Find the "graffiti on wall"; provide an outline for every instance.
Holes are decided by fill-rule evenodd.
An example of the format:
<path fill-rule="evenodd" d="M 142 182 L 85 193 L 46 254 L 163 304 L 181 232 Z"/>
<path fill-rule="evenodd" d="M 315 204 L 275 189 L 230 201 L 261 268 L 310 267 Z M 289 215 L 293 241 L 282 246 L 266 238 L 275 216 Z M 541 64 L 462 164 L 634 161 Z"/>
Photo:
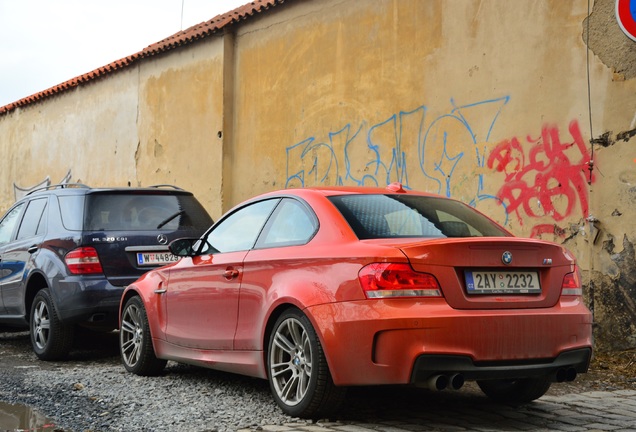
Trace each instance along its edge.
<path fill-rule="evenodd" d="M 488 167 L 505 174 L 504 182 L 496 194 L 505 203 L 508 214 L 515 214 L 522 225 L 524 218 L 536 218 L 548 215 L 556 222 L 555 224 L 537 224 L 532 229 L 532 238 L 547 233 L 563 236 L 564 232 L 556 223 L 574 215 L 577 209 L 584 218 L 589 215 L 587 174 L 591 183 L 594 179 L 593 172 L 589 171 L 591 157 L 581 133 L 578 121 L 573 120 L 568 127 L 569 137 L 563 142 L 558 126 L 544 126 L 539 137 L 535 138 L 527 136 L 524 142 L 516 137 L 502 141 L 492 150 L 488 158 Z"/>
<path fill-rule="evenodd" d="M 51 186 L 51 180 L 48 175 L 44 180 L 32 186 L 28 187 L 21 187 L 13 183 L 14 191 L 14 197 L 16 201 L 22 198 L 22 197 L 35 190 L 50 186 Z M 71 171 L 70 169 L 64 177 L 58 184 L 68 184 L 71 179 Z"/>
<path fill-rule="evenodd" d="M 511 97 L 507 96 L 461 105 L 452 100 L 449 112 L 430 117 L 425 104 L 409 111 L 401 111 L 376 124 L 347 124 L 339 130 L 329 132 L 325 138 L 312 136 L 286 148 L 286 187 L 298 187 L 330 185 L 380 186 L 399 181 L 409 190 L 416 183 L 417 188 L 449 197 L 455 197 L 476 206 L 485 201 L 494 201 L 503 213 L 497 218 L 506 225 L 513 216 L 522 225 L 524 220 L 548 217 L 554 220 L 554 224 L 537 224 L 532 227 L 532 237 L 547 233 L 562 235 L 563 231 L 557 224 L 578 212 L 585 218 L 588 214 L 587 168 L 590 158 L 577 121 L 572 121 L 568 127 L 569 135 L 565 138 L 557 126 L 547 125 L 535 137 L 529 135 L 522 139 L 515 137 L 496 142 L 492 141 L 496 124 Z"/>

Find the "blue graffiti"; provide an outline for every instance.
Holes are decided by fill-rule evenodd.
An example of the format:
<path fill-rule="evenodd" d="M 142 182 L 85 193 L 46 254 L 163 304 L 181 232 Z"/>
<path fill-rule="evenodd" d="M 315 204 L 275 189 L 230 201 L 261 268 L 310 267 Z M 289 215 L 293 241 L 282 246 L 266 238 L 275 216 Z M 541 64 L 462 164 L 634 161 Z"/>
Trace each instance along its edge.
<path fill-rule="evenodd" d="M 485 168 L 488 147 L 495 125 L 504 107 L 511 100 L 508 96 L 461 105 L 457 105 L 451 98 L 451 110 L 427 122 L 428 109 L 424 104 L 410 111 L 401 111 L 369 127 L 365 122 L 356 127 L 349 124 L 334 132 L 329 132 L 325 140 L 312 136 L 287 148 L 286 187 L 299 187 L 329 185 L 345 185 L 378 186 L 400 181 L 408 190 L 416 183 L 418 188 L 449 197 L 457 195 L 474 206 L 481 201 L 493 199 L 503 205 L 494 194 L 486 193 L 483 173 L 474 168 Z"/>

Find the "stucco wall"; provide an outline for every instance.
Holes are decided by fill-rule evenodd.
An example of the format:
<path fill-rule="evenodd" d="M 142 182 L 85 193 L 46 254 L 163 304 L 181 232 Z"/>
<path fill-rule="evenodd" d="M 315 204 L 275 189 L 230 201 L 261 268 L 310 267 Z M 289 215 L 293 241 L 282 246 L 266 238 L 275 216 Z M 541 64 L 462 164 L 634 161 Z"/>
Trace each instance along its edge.
<path fill-rule="evenodd" d="M 143 62 L 129 70 L 113 74 L 90 85 L 0 117 L 1 183 L 0 208 L 9 206 L 13 182 L 25 187 L 49 176 L 55 181 L 71 169 L 74 178 L 93 185 L 146 185 L 169 182 L 194 191 L 215 218 L 235 204 L 257 193 L 283 187 L 343 184 L 383 185 L 397 180 L 411 188 L 431 191 L 471 203 L 519 235 L 562 242 L 580 258 L 590 307 L 594 307 L 598 348 L 636 348 L 636 277 L 634 253 L 636 204 L 636 44 L 622 33 L 614 17 L 613 0 L 596 0 L 588 12 L 588 0 L 489 0 L 292 0 L 231 27 L 229 31 Z"/>
<path fill-rule="evenodd" d="M 221 214 L 222 202 L 223 88 L 223 46 L 221 38 L 213 38 L 195 46 L 191 46 L 143 64 L 140 70 L 139 109 L 138 126 L 139 140 L 135 155 L 138 184 L 143 186 L 167 183 L 192 191 L 216 220 Z"/>
<path fill-rule="evenodd" d="M 4 212 L 15 200 L 13 185 L 26 188 L 39 183 L 49 176 L 51 183 L 60 182 L 70 170 L 74 181 L 95 185 L 113 184 L 122 186 L 135 178 L 135 153 L 137 138 L 137 90 L 138 74 L 136 70 L 128 70 L 114 75 L 107 80 L 100 81 L 51 98 L 47 103 L 34 104 L 0 117 L 0 167 L 2 174 L 0 200 L 0 209 Z"/>

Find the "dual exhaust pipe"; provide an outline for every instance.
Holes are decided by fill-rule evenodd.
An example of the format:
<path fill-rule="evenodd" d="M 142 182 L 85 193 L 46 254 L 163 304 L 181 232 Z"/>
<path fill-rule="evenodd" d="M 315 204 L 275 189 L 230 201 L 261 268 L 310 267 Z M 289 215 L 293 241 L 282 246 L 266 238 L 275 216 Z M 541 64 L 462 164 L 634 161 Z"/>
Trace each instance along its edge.
<path fill-rule="evenodd" d="M 463 374 L 459 373 L 453 374 L 442 374 L 434 375 L 428 378 L 425 383 L 425 386 L 431 390 L 441 391 L 449 387 L 454 390 L 459 390 L 464 384 L 465 380 Z M 568 381 L 574 381 L 577 375 L 577 371 L 573 366 L 568 368 L 559 368 L 554 375 L 554 381 L 559 383 Z"/>
<path fill-rule="evenodd" d="M 568 381 L 573 381 L 576 377 L 577 376 L 577 372 L 575 368 L 573 367 L 569 367 L 571 368 L 561 368 L 557 370 L 554 379 L 556 382 L 560 383 Z"/>
<path fill-rule="evenodd" d="M 463 374 L 458 373 L 450 375 L 436 375 L 429 377 L 426 381 L 426 387 L 432 390 L 440 391 L 445 389 L 449 387 L 454 390 L 459 390 L 463 385 L 465 381 Z"/>

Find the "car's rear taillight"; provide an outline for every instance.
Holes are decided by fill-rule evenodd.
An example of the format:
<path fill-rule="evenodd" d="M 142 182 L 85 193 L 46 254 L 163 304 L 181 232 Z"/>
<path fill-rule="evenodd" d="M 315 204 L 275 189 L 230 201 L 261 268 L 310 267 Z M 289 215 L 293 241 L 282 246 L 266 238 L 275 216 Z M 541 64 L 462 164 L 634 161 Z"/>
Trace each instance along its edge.
<path fill-rule="evenodd" d="M 73 250 L 68 253 L 65 258 L 65 262 L 72 274 L 89 274 L 102 273 L 103 271 L 97 252 L 93 247 L 82 247 Z"/>
<path fill-rule="evenodd" d="M 566 296 L 582 296 L 583 293 L 582 290 L 580 274 L 578 267 L 577 267 L 576 271 L 565 275 L 562 284 L 561 295 Z"/>
<path fill-rule="evenodd" d="M 398 263 L 372 263 L 362 268 L 359 273 L 359 280 L 367 298 L 388 298 L 411 297 L 441 297 L 441 289 L 436 279 L 433 275 L 414 271 L 410 265 Z"/>

